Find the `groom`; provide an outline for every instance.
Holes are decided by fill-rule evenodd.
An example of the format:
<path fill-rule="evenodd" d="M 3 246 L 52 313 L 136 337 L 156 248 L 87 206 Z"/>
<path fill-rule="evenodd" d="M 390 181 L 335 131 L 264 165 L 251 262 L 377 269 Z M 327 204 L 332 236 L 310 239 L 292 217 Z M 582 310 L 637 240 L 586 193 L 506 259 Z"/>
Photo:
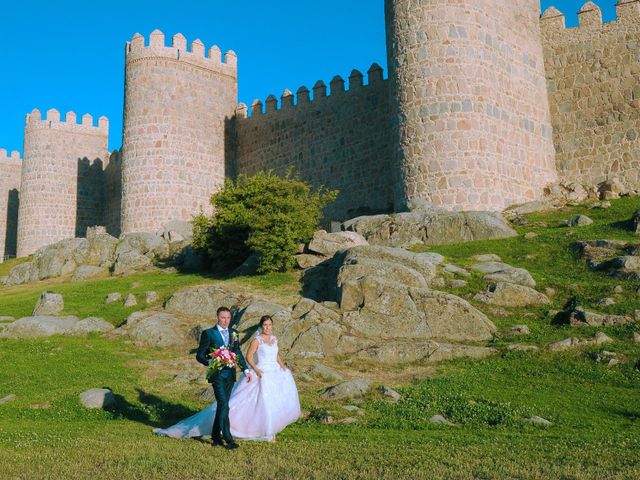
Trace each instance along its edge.
<path fill-rule="evenodd" d="M 202 332 L 196 356 L 197 361 L 209 367 L 212 350 L 225 346 L 237 356 L 237 362 L 244 371 L 247 378 L 247 382 L 251 381 L 251 376 L 241 350 L 237 332 L 229 327 L 231 320 L 231 311 L 224 306 L 217 309 L 217 325 Z M 236 376 L 235 367 L 224 367 L 207 379 L 212 385 L 217 403 L 216 413 L 213 425 L 212 436 L 213 445 L 224 446 L 222 439 L 226 442 L 226 449 L 232 449 L 240 447 L 231 436 L 229 417 L 229 399 Z"/>

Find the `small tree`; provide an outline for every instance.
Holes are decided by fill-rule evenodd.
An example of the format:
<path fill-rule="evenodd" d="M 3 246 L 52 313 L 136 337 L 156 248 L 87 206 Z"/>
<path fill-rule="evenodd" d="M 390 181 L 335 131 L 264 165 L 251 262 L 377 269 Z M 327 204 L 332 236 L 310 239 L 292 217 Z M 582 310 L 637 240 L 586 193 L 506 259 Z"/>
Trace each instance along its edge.
<path fill-rule="evenodd" d="M 288 173 L 283 177 L 279 177 L 272 172 L 262 172 L 250 177 L 241 174 L 237 180 L 227 179 L 222 189 L 210 198 L 215 212 L 210 218 L 202 212 L 194 217 L 194 246 L 206 250 L 213 261 L 214 268 L 227 270 L 240 264 L 252 253 L 258 254 L 258 273 L 283 271 L 293 266 L 297 244 L 309 241 L 322 218 L 322 209 L 337 197 L 337 191 L 328 191 L 323 187 L 315 191 L 306 183 Z"/>

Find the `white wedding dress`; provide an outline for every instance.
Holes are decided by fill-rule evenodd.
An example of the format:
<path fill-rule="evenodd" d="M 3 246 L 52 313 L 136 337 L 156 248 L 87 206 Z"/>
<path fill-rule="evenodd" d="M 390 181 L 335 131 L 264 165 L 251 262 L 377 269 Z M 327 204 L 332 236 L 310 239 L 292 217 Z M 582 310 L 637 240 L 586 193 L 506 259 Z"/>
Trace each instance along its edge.
<path fill-rule="evenodd" d="M 282 369 L 277 361 L 278 347 L 276 337 L 271 336 L 269 342 L 264 341 L 258 334 L 257 366 L 263 373 L 261 378 L 253 373 L 250 383 L 243 374 L 233 387 L 229 403 L 229 416 L 231 433 L 236 439 L 270 441 L 274 439 L 276 434 L 298 419 L 301 413 L 297 389 L 291 372 L 287 369 Z M 211 434 L 216 411 L 216 401 L 199 412 L 166 429 L 154 429 L 155 434 L 175 438 L 199 437 Z"/>

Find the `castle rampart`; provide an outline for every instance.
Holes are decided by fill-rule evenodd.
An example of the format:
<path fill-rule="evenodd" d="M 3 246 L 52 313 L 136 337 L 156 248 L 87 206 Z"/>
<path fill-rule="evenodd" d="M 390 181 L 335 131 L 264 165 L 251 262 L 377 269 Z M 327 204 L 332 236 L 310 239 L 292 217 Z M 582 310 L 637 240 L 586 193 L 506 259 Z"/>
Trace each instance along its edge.
<path fill-rule="evenodd" d="M 338 75 L 331 80 L 329 95 L 324 81 L 317 81 L 313 88 L 313 100 L 307 87 L 299 87 L 296 97 L 287 89 L 281 97 L 279 109 L 277 98 L 271 94 L 266 100 L 264 113 L 262 102 L 255 100 L 251 107 L 251 118 L 244 104 L 238 106 L 236 119 L 237 141 L 236 171 L 249 175 L 268 169 L 283 175 L 290 168 L 308 182 L 341 191 L 337 201 L 329 206 L 325 216 L 329 219 L 342 219 L 365 213 L 393 210 L 391 185 L 388 180 L 391 150 L 390 137 L 388 85 L 379 66 L 374 64 L 368 71 L 368 84 L 364 85 L 363 75 L 355 69 L 349 77 L 349 89 L 345 91 L 345 81 Z"/>
<path fill-rule="evenodd" d="M 540 0 L 462 0 L 454 2 L 442 0 L 386 0 L 387 42 L 395 133 L 393 141 L 395 146 L 396 208 L 401 209 L 425 201 L 453 210 L 498 210 L 512 204 L 532 200 L 541 196 L 543 186 L 555 180 L 554 158 L 538 21 Z"/>
<path fill-rule="evenodd" d="M 585 3 L 578 14 L 580 26 L 566 29 L 564 15 L 555 8 L 546 9 L 541 21 L 545 63 L 556 153 L 557 169 L 562 179 L 593 186 L 609 178 L 617 178 L 630 189 L 640 189 L 640 0 L 621 0 L 616 5 L 617 21 L 603 23 L 600 8 L 592 2 Z"/>
<path fill-rule="evenodd" d="M 232 119 L 237 103 L 237 59 L 234 52 L 228 51 L 221 62 L 219 47 L 211 47 L 206 58 L 204 45 L 198 40 L 193 41 L 187 51 L 187 40 L 180 34 L 174 35 L 171 47 L 166 47 L 163 33 L 155 29 L 150 36 L 148 46 L 141 35 L 136 34 L 126 47 L 125 97 L 122 159 L 122 232 L 155 231 L 171 220 L 187 220 L 202 207 L 208 212 L 210 195 L 223 183 L 232 142 L 229 123 Z"/>
<path fill-rule="evenodd" d="M 102 167 L 108 151 L 108 120 L 101 116 L 96 127 L 90 114 L 84 115 L 80 124 L 76 123 L 76 115 L 72 112 L 67 113 L 65 121 L 61 121 L 59 112 L 54 109 L 47 111 L 46 118 L 42 120 L 40 111 L 36 109 L 27 115 L 24 140 L 24 158 L 22 163 L 19 218 L 18 223 L 18 256 L 28 256 L 40 247 L 68 237 L 84 236 L 87 226 L 103 224 L 103 213 L 104 195 L 101 176 Z"/>
<path fill-rule="evenodd" d="M 6 149 L 0 149 L 0 262 L 8 258 L 12 258 L 16 256 L 18 213 L 22 162 L 19 152 L 13 151 L 8 155 Z"/>

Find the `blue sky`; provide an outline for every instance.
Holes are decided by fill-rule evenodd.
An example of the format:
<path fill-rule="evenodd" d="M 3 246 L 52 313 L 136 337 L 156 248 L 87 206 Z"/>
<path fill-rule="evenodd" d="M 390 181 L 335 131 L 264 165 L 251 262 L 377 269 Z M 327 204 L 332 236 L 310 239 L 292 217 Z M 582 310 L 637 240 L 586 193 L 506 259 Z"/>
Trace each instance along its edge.
<path fill-rule="evenodd" d="M 295 91 L 301 85 L 312 86 L 318 78 L 327 82 L 337 73 L 346 78 L 354 67 L 364 72 L 376 61 L 386 70 L 386 59 L 383 0 L 322 0 L 317 2 L 294 0 L 192 0 L 186 2 L 157 0 L 111 0 L 107 2 L 60 0 L 56 2 L 37 0 L 2 0 L 0 4 L 0 51 L 3 61 L 3 72 L 0 81 L 0 148 L 22 151 L 24 116 L 35 107 L 43 111 L 54 107 L 63 112 L 73 110 L 79 117 L 88 112 L 96 118 L 105 114 L 110 120 L 110 149 L 119 148 L 121 141 L 124 63 L 124 45 L 137 31 L 146 37 L 157 27 L 168 37 L 180 31 L 190 41 L 199 37 L 207 47 L 216 43 L 224 52 L 232 48 L 239 56 L 239 100 L 249 104 L 255 98 L 264 99 L 273 92 L 278 98 L 285 88 Z M 576 12 L 584 1 L 566 0 L 542 0 L 543 9 L 553 4 L 567 15 L 567 25 L 576 25 Z M 614 0 L 599 0 L 606 21 L 614 18 Z"/>

